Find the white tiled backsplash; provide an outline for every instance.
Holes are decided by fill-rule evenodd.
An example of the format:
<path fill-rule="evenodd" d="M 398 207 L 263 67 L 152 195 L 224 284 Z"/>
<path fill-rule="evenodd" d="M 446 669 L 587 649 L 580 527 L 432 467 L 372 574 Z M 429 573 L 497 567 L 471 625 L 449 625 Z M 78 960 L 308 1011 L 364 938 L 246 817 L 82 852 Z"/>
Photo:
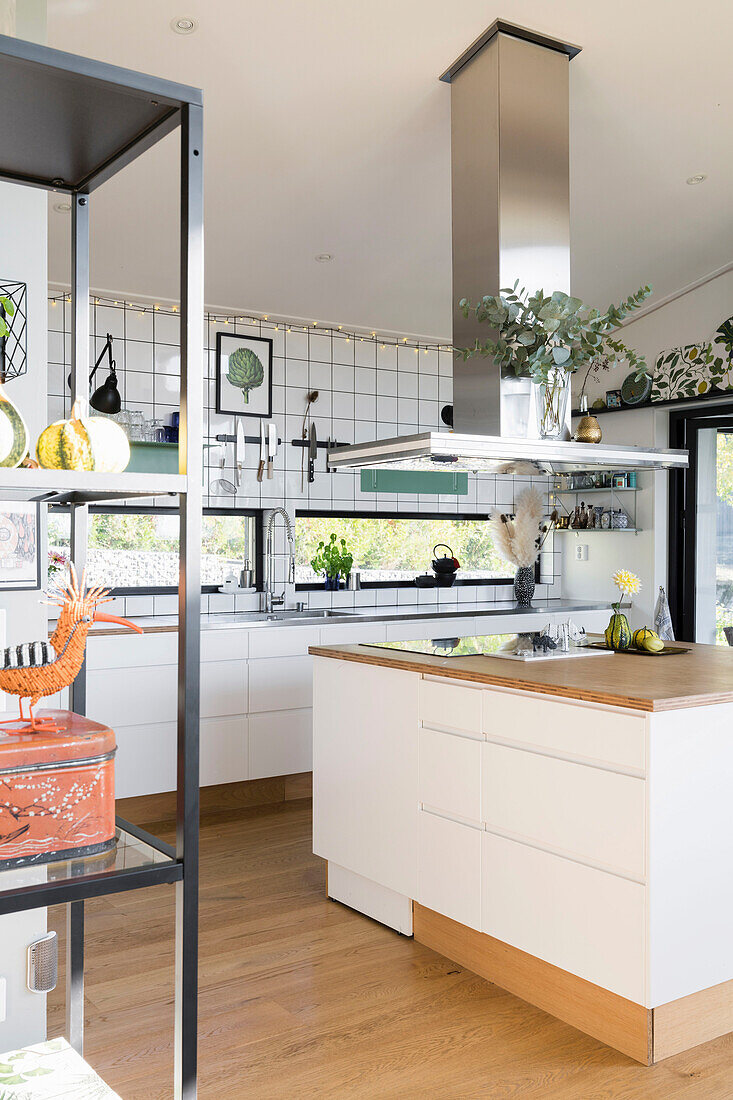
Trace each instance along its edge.
<path fill-rule="evenodd" d="M 282 503 L 292 516 L 298 509 L 485 513 L 496 507 L 512 511 L 515 494 L 532 481 L 545 490 L 547 480 L 468 475 L 468 497 L 362 493 L 358 471 L 325 472 L 325 450 L 319 450 L 314 483 L 301 482 L 301 462 L 308 463 L 305 451 L 290 444 L 301 436 L 307 391 L 317 389 L 320 396 L 311 409 L 319 440 L 336 439 L 343 444 L 443 428 L 439 409 L 452 401 L 452 357 L 450 351 L 422 350 L 347 337 L 333 330 L 318 332 L 271 322 L 224 324 L 207 314 L 205 324 L 204 441 L 207 445 L 204 473 L 204 504 L 216 507 L 271 507 Z M 215 412 L 215 348 L 217 331 L 267 336 L 274 341 L 273 420 L 283 441 L 271 480 L 256 481 L 259 447 L 251 443 L 246 449 L 240 489 L 236 496 L 210 493 L 208 488 L 219 476 L 234 481 L 233 445 L 216 443 L 216 434 L 233 434 L 235 419 Z M 107 331 L 112 334 L 123 408 L 141 410 L 147 418 L 167 419 L 179 407 L 179 316 L 165 309 L 142 311 L 126 305 L 97 304 L 90 302 L 92 364 L 104 346 Z M 297 597 L 317 607 L 398 603 L 484 601 L 512 598 L 507 586 L 461 586 L 445 591 L 412 589 L 368 590 L 357 593 L 304 592 Z M 48 420 L 67 416 L 71 404 L 66 380 L 70 367 L 70 303 L 49 300 Z M 541 561 L 542 581 L 537 590 L 537 597 L 559 595 L 560 554 L 549 539 Z M 127 614 L 173 613 L 176 597 L 136 597 L 126 600 Z M 257 605 L 254 597 L 214 595 L 203 598 L 204 611 L 248 610 Z M 285 539 L 278 520 L 276 580 L 281 587 L 286 574 Z M 246 435 L 258 436 L 259 418 L 245 418 Z M 101 384 L 104 367 L 96 378 Z"/>

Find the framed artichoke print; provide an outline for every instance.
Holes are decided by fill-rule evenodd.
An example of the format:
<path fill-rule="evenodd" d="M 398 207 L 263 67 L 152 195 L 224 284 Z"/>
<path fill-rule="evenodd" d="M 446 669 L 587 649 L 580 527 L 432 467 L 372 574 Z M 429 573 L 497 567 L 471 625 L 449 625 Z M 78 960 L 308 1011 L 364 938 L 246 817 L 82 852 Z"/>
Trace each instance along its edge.
<path fill-rule="evenodd" d="M 258 417 L 270 417 L 272 413 L 272 369 L 273 343 L 272 339 L 221 332 L 216 333 L 216 411 L 221 414 Z"/>

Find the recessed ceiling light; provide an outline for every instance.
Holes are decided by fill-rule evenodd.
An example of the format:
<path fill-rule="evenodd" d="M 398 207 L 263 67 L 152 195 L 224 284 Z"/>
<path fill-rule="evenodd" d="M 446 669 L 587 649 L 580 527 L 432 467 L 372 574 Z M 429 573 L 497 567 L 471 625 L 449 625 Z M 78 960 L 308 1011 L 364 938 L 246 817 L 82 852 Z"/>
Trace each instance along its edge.
<path fill-rule="evenodd" d="M 198 28 L 198 21 L 189 17 L 179 17 L 171 20 L 171 28 L 174 32 L 183 35 L 193 34 Z"/>
<path fill-rule="evenodd" d="M 333 255 L 329 253 L 324 252 L 316 255 L 315 260 L 320 263 L 326 263 L 332 261 Z"/>
<path fill-rule="evenodd" d="M 700 184 L 706 180 L 707 178 L 706 174 L 700 173 L 691 176 L 687 178 L 686 183 L 691 186 Z"/>
<path fill-rule="evenodd" d="M 53 210 L 60 213 L 65 213 L 71 211 L 71 206 L 70 202 L 60 202 L 53 204 Z"/>

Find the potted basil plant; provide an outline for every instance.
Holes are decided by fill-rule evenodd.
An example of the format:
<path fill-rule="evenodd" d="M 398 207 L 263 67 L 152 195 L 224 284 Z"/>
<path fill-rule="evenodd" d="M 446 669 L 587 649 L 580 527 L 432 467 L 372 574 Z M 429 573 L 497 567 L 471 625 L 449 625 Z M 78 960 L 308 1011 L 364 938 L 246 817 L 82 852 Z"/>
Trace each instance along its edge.
<path fill-rule="evenodd" d="M 475 355 L 491 356 L 502 372 L 530 378 L 537 386 L 536 401 L 539 434 L 543 438 L 562 438 L 565 432 L 565 418 L 571 375 L 601 355 L 608 355 L 615 361 L 627 361 L 639 380 L 648 372 L 644 358 L 611 336 L 633 310 L 638 309 L 651 293 L 651 287 L 644 286 L 619 304 L 609 306 L 605 313 L 588 307 L 578 298 L 557 290 L 547 297 L 541 289 L 530 296 L 525 288 L 519 288 L 518 279 L 512 288 L 501 290 L 498 296 L 486 294 L 475 304 L 464 298 L 458 303 L 466 319 L 473 313 L 478 321 L 491 327 L 497 334 L 482 341 L 477 338 L 473 346 L 457 350 L 465 360 Z"/>
<path fill-rule="evenodd" d="M 348 549 L 345 538 L 338 539 L 335 533 L 331 533 L 330 538 L 328 542 L 321 541 L 318 545 L 316 552 L 310 563 L 315 573 L 325 575 L 325 590 L 339 591 L 341 577 L 347 578 L 351 570 L 353 562 L 353 555 Z"/>

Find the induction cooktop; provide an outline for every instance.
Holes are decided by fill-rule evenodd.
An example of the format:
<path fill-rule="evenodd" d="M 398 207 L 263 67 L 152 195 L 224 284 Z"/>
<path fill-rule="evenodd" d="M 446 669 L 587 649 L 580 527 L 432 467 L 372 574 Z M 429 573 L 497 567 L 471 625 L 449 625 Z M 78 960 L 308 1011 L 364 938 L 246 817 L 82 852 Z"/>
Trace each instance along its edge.
<path fill-rule="evenodd" d="M 510 651 L 512 644 L 516 642 L 517 634 L 495 634 L 491 635 L 446 638 L 427 640 L 401 641 L 368 644 L 368 648 L 381 648 L 412 653 L 444 657 L 489 656 L 504 659 L 527 661 L 541 661 L 605 655 L 614 655 L 607 651 L 571 644 L 568 650 L 563 651 L 559 648 L 545 652 L 541 650 L 516 653 Z"/>

